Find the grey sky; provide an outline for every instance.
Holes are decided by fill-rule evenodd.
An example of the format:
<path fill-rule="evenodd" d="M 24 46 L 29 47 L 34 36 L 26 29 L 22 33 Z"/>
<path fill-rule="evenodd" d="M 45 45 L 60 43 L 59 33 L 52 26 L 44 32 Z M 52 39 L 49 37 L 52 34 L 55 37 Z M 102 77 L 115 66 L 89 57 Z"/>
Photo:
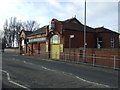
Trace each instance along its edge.
<path fill-rule="evenodd" d="M 6 19 L 10 19 L 10 17 L 12 17 L 16 16 L 17 18 L 17 20 L 23 20 L 21 21 L 30 20 L 37 20 L 40 25 L 41 28 L 43 25 L 47 25 L 52 18 L 55 18 L 59 20 L 65 20 L 75 16 L 76 14 L 77 19 L 82 23 L 84 23 L 84 0 L 70 0 L 62 1 L 64 0 L 59 0 L 59 3 L 58 0 L 3 0 L 0 4 L 0 30 L 3 30 L 3 24 L 4 24 Z M 103 26 L 112 30 L 118 32 L 118 0 L 105 0 L 99 1 L 93 0 L 86 0 L 87 2 L 87 25 L 93 27 L 93 28 Z"/>

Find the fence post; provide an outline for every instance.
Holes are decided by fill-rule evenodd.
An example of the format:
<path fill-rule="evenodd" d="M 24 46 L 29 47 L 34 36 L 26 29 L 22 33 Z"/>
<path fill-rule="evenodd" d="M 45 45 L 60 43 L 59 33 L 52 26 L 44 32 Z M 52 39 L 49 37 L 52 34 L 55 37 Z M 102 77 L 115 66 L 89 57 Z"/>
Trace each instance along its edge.
<path fill-rule="evenodd" d="M 66 60 L 66 53 L 64 53 L 65 57 L 65 62 Z"/>
<path fill-rule="evenodd" d="M 48 52 L 46 52 L 47 56 L 47 60 L 49 57 L 49 56 Z"/>
<path fill-rule="evenodd" d="M 93 54 L 93 66 L 95 66 L 95 54 Z"/>
<path fill-rule="evenodd" d="M 116 56 L 114 56 L 114 69 L 116 69 Z"/>

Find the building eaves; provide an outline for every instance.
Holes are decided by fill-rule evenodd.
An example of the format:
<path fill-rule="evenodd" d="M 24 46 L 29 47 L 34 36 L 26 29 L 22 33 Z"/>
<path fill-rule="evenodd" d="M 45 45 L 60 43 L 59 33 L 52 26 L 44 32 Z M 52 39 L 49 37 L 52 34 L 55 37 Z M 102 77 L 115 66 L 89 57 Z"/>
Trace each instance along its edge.
<path fill-rule="evenodd" d="M 27 36 L 33 33 L 32 31 L 25 31 L 25 35 Z"/>
<path fill-rule="evenodd" d="M 73 23 L 64 23 L 63 29 L 66 30 L 79 31 L 83 32 L 84 30 L 84 25 L 83 24 Z M 86 26 L 86 32 L 95 32 L 95 29 L 88 26 Z"/>
<path fill-rule="evenodd" d="M 119 33 L 111 30 L 104 27 L 97 27 L 99 28 L 95 28 L 96 33 L 114 33 L 119 34 Z"/>
<path fill-rule="evenodd" d="M 32 36 L 43 34 L 47 33 L 46 32 L 46 29 L 48 25 L 44 26 L 38 29 L 31 34 L 30 33 L 29 37 Z"/>
<path fill-rule="evenodd" d="M 77 19 L 75 18 L 77 17 L 73 17 L 71 18 L 60 22 L 65 23 L 70 23 L 75 20 L 77 23 L 81 24 L 81 22 Z"/>

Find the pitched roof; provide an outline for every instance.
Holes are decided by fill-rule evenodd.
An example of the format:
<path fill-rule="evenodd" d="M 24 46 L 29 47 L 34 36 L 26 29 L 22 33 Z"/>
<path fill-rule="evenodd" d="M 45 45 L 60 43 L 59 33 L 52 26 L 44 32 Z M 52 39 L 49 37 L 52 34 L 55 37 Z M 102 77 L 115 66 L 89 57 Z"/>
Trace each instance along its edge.
<path fill-rule="evenodd" d="M 97 27 L 99 28 L 95 28 L 95 31 L 98 33 L 104 33 L 102 32 L 111 33 L 115 33 L 119 34 L 116 32 L 111 30 L 104 27 Z"/>
<path fill-rule="evenodd" d="M 84 31 L 84 25 L 80 22 L 74 17 L 75 18 L 73 18 L 63 21 L 63 29 L 66 30 L 80 31 Z M 95 29 L 88 26 L 86 26 L 86 31 L 89 32 L 95 32 Z"/>
<path fill-rule="evenodd" d="M 26 36 L 27 36 L 33 33 L 32 31 L 24 31 Z"/>
<path fill-rule="evenodd" d="M 28 36 L 32 36 L 41 34 L 46 33 L 46 29 L 48 25 L 44 26 L 38 29 Z"/>
<path fill-rule="evenodd" d="M 21 30 L 19 34 L 20 36 L 23 31 L 27 37 L 29 35 L 34 32 L 30 31 Z"/>
<path fill-rule="evenodd" d="M 81 24 L 81 22 L 77 19 L 75 18 L 77 17 L 73 17 L 69 19 L 63 21 L 63 23 L 77 23 Z"/>

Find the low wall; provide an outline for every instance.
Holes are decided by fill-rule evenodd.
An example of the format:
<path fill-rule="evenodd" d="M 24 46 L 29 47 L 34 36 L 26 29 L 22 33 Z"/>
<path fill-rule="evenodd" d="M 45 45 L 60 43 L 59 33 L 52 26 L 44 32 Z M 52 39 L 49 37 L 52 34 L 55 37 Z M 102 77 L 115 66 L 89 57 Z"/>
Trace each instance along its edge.
<path fill-rule="evenodd" d="M 97 49 L 91 48 L 93 49 L 87 48 L 86 50 L 86 54 L 85 56 L 87 57 L 84 57 L 83 48 L 74 48 L 68 49 L 70 48 L 65 48 L 63 53 L 62 51 L 60 54 L 60 59 L 67 60 L 76 61 L 90 63 L 94 65 L 102 65 L 116 67 L 114 68 L 119 68 L 120 66 L 120 49 Z M 40 52 L 37 50 L 36 50 L 32 53 L 27 53 L 24 55 L 26 55 L 40 56 L 42 58 L 50 58 L 50 54 L 52 53 L 48 52 L 43 51 L 45 52 L 40 51 Z"/>
<path fill-rule="evenodd" d="M 19 48 L 5 48 L 4 51 L 6 53 L 11 53 L 16 54 L 20 54 L 20 52 Z"/>
<path fill-rule="evenodd" d="M 83 48 L 76 48 L 68 49 L 70 48 L 65 48 L 63 53 L 61 53 L 60 58 L 62 59 L 75 61 L 79 61 L 93 64 L 104 65 L 116 67 L 120 67 L 120 49 L 89 49 L 91 48 L 86 49 L 86 55 L 85 55 L 86 57 L 84 58 Z"/>

